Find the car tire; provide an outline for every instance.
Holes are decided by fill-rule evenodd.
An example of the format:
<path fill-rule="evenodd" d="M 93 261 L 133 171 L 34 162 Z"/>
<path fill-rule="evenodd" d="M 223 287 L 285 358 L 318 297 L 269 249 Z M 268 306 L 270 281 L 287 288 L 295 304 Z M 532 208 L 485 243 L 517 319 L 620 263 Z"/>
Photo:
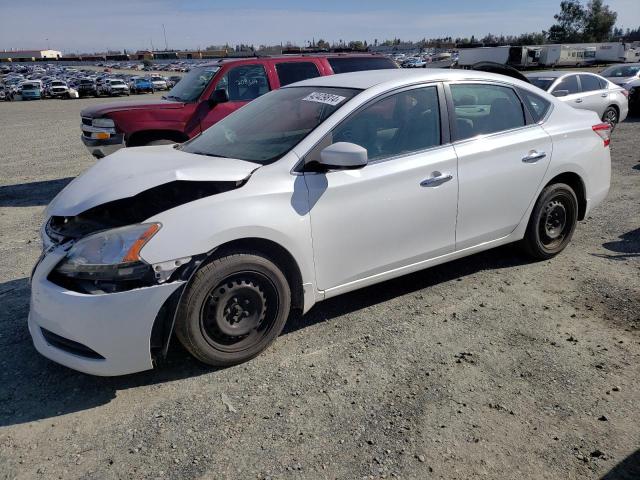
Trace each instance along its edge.
<path fill-rule="evenodd" d="M 178 143 L 180 143 L 170 139 L 155 139 L 143 144 L 143 146 L 165 145 L 169 145 Z"/>
<path fill-rule="evenodd" d="M 619 114 L 617 108 L 613 106 L 609 106 L 603 114 L 602 119 L 605 122 L 611 124 L 611 130 L 613 131 L 617 125 L 619 121 Z"/>
<path fill-rule="evenodd" d="M 231 253 L 215 260 L 198 270 L 182 297 L 176 314 L 176 335 L 184 347 L 197 359 L 207 364 L 220 367 L 235 365 L 250 360 L 266 349 L 280 334 L 289 316 L 291 308 L 291 290 L 284 273 L 268 258 L 257 252 Z"/>
<path fill-rule="evenodd" d="M 538 198 L 531 214 L 523 241 L 524 250 L 531 256 L 540 260 L 545 260 L 553 257 L 558 254 L 567 246 L 576 228 L 578 215 L 578 202 L 575 192 L 568 184 L 557 183 L 545 187 Z"/>

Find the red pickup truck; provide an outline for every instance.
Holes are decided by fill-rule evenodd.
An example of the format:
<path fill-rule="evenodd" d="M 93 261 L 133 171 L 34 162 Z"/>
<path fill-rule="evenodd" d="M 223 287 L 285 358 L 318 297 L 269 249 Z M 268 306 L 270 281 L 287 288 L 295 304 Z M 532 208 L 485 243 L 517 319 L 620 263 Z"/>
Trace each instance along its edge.
<path fill-rule="evenodd" d="M 329 54 L 270 57 L 255 57 L 239 59 L 225 59 L 212 63 L 195 67 L 160 100 L 131 102 L 120 102 L 97 105 L 86 108 L 81 112 L 82 140 L 94 157 L 101 158 L 124 146 L 137 146 L 183 142 L 195 136 L 248 102 L 269 91 L 291 83 L 314 77 L 357 71 L 398 68 L 392 60 L 384 56 L 367 54 Z"/>

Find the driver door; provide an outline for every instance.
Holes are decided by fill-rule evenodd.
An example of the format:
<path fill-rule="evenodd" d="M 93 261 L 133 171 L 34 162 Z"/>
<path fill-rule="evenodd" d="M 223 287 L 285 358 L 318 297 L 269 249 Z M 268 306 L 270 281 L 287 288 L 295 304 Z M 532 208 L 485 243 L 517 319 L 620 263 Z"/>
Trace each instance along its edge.
<path fill-rule="evenodd" d="M 415 87 L 387 95 L 370 103 L 347 118 L 323 139 L 306 157 L 305 163 L 317 161 L 323 148 L 337 142 L 355 143 L 367 149 L 369 162 L 364 168 L 357 170 L 335 170 L 324 173 L 307 172 L 303 175 L 308 188 L 317 288 L 333 294 L 384 275 L 395 276 L 408 271 L 404 268 L 454 251 L 458 188 L 457 173 L 457 159 L 454 149 L 443 136 L 440 106 L 441 86 Z"/>
<path fill-rule="evenodd" d="M 223 89 L 227 91 L 229 101 L 218 104 L 209 109 L 200 122 L 202 131 L 206 130 L 209 127 L 255 98 L 268 92 L 270 88 L 268 77 L 265 68 L 262 64 L 250 64 L 248 65 L 242 65 L 230 68 L 225 74 L 221 76 L 214 90 Z"/>

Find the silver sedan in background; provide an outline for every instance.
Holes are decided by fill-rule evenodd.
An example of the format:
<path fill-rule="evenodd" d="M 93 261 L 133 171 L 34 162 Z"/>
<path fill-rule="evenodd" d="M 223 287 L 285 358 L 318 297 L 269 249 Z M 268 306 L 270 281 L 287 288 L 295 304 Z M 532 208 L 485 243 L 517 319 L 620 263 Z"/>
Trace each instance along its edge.
<path fill-rule="evenodd" d="M 628 91 L 624 88 L 599 75 L 585 72 L 550 71 L 526 73 L 526 76 L 531 83 L 557 97 L 562 101 L 576 108 L 595 111 L 602 120 L 611 124 L 613 129 L 616 124 L 625 120 L 629 111 Z"/>

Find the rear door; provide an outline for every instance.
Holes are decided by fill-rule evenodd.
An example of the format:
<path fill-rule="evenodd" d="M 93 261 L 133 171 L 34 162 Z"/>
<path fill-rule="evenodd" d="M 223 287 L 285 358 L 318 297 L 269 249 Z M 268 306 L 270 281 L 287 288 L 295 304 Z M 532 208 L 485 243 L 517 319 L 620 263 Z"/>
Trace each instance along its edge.
<path fill-rule="evenodd" d="M 290 84 L 300 81 L 321 76 L 322 74 L 318 65 L 311 59 L 307 61 L 279 61 L 275 62 L 275 69 L 278 80 L 279 87 L 283 87 Z"/>
<path fill-rule="evenodd" d="M 453 145 L 458 157 L 459 196 L 456 235 L 456 250 L 460 250 L 503 237 L 512 232 L 521 221 L 531 203 L 548 167 L 552 151 L 551 139 L 523 104 L 513 88 L 505 84 L 456 82 L 449 84 L 449 109 L 452 114 L 451 126 L 455 140 Z"/>
<path fill-rule="evenodd" d="M 227 91 L 229 102 L 220 103 L 209 109 L 200 122 L 203 131 L 220 120 L 247 103 L 271 90 L 271 86 L 265 65 L 261 63 L 254 64 L 245 64 L 231 67 L 221 76 L 216 76 L 217 83 L 212 92 L 216 90 L 223 89 Z"/>
<path fill-rule="evenodd" d="M 606 82 L 594 75 L 584 74 L 580 74 L 579 79 L 582 93 L 581 97 L 583 101 L 579 106 L 579 108 L 595 111 L 599 117 L 602 117 L 606 108 L 609 104 L 609 92 L 606 86 Z"/>
<path fill-rule="evenodd" d="M 334 74 L 347 73 L 351 72 L 371 70 L 390 69 L 399 68 L 390 58 L 381 56 L 344 56 L 342 57 L 328 57 L 328 62 Z"/>

